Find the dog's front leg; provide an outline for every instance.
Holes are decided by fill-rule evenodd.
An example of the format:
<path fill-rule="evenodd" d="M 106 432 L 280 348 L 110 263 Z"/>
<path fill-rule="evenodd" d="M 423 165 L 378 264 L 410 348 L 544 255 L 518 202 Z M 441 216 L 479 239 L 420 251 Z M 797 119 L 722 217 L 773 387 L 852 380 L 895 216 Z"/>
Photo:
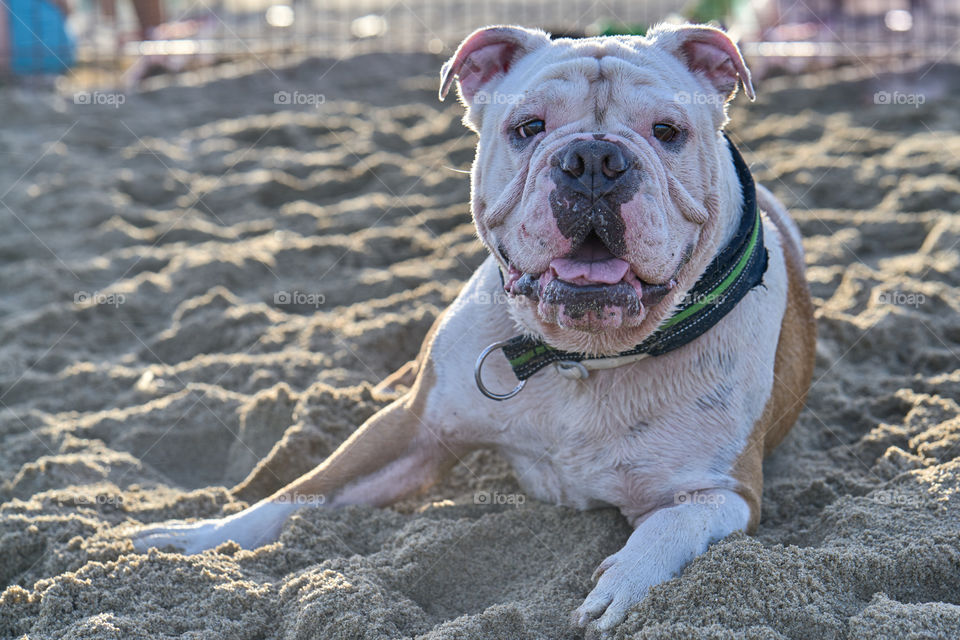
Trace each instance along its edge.
<path fill-rule="evenodd" d="M 683 497 L 676 506 L 660 508 L 640 518 L 626 544 L 621 550 L 605 559 L 592 575 L 597 584 L 574 614 L 574 622 L 581 627 L 590 625 L 602 634 L 606 634 L 624 619 L 629 608 L 643 599 L 650 588 L 677 575 L 688 563 L 707 549 L 708 545 L 736 531 L 747 529 L 751 509 L 737 493 L 727 490 L 707 490 L 678 494 Z"/>
<path fill-rule="evenodd" d="M 195 553 L 231 540 L 246 548 L 253 548 L 276 540 L 287 517 L 304 506 L 339 506 L 353 504 L 383 506 L 430 486 L 453 465 L 461 451 L 446 443 L 423 419 L 427 393 L 422 378 L 410 392 L 373 416 L 319 466 L 269 497 L 234 515 L 190 523 L 168 523 L 144 529 L 134 535 L 134 545 L 137 550 L 173 545 L 187 553 Z"/>

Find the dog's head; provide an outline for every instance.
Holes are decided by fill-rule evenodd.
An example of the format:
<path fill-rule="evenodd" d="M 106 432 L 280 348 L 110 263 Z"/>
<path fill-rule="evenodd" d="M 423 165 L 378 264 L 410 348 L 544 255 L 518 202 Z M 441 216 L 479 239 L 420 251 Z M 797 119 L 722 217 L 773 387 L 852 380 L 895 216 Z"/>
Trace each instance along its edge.
<path fill-rule="evenodd" d="M 605 355 L 629 349 L 651 334 L 704 269 L 719 245 L 723 212 L 739 205 L 740 192 L 720 130 L 726 122 L 726 104 L 741 83 L 750 98 L 754 97 L 749 73 L 735 44 L 721 31 L 710 27 L 660 26 L 644 37 L 633 36 L 551 40 L 545 32 L 515 27 L 490 27 L 471 34 L 441 70 L 441 99 L 457 77 L 467 125 L 480 135 L 472 175 L 472 211 L 481 238 L 502 266 L 513 318 L 528 332 L 562 349 Z"/>

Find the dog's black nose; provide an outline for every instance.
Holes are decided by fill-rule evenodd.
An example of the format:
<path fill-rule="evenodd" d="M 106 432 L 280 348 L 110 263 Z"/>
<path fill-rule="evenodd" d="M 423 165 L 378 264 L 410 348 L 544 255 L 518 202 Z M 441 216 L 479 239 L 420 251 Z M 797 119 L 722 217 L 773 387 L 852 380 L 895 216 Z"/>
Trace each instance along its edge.
<path fill-rule="evenodd" d="M 575 181 L 587 190 L 593 191 L 602 185 L 610 185 L 629 169 L 629 163 L 620 146 L 612 142 L 601 140 L 578 140 L 571 143 L 560 153 L 559 166 L 567 178 Z"/>

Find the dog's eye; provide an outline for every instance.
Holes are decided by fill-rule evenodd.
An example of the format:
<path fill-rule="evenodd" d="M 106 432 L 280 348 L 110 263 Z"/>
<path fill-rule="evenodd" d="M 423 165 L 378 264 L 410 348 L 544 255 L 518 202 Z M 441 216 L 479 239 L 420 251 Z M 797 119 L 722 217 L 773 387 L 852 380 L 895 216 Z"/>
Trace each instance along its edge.
<path fill-rule="evenodd" d="M 517 134 L 522 138 L 531 138 L 544 131 L 545 131 L 545 122 L 541 119 L 534 119 L 519 125 L 516 129 Z"/>
<path fill-rule="evenodd" d="M 653 135 L 662 142 L 670 142 L 674 140 L 679 133 L 679 129 L 673 125 L 664 123 L 658 123 L 653 126 Z"/>

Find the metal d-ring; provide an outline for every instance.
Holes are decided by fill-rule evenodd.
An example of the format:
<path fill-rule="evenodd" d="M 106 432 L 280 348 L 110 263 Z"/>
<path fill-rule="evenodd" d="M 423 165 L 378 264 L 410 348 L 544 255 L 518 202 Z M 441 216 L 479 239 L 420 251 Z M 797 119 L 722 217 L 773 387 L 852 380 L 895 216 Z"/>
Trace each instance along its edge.
<path fill-rule="evenodd" d="M 482 351 L 477 360 L 475 366 L 475 381 L 480 391 L 487 397 L 494 400 L 500 401 L 509 399 L 517 395 L 525 386 L 527 380 L 521 380 L 519 384 L 511 391 L 504 394 L 500 394 L 492 392 L 483 384 L 481 375 L 482 367 L 487 356 L 492 352 L 506 345 L 509 341 L 506 340 L 497 342 L 488 346 Z"/>

